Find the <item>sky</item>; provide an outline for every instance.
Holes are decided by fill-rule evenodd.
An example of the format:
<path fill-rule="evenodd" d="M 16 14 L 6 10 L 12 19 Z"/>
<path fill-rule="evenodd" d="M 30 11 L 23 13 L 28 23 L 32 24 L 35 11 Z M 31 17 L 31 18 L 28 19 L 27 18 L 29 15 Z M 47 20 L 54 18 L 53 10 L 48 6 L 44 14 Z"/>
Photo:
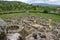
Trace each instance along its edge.
<path fill-rule="evenodd" d="M 53 4 L 60 5 L 60 0 L 7 0 L 10 1 L 19 1 L 27 3 L 42 3 Z"/>

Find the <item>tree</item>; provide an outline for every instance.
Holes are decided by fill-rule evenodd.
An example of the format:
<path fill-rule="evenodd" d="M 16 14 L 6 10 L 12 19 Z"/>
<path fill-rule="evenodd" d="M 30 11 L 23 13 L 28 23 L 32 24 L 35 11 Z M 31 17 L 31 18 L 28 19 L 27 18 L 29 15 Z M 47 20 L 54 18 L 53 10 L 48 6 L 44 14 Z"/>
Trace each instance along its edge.
<path fill-rule="evenodd" d="M 43 13 L 48 13 L 48 11 L 46 10 L 44 10 Z"/>

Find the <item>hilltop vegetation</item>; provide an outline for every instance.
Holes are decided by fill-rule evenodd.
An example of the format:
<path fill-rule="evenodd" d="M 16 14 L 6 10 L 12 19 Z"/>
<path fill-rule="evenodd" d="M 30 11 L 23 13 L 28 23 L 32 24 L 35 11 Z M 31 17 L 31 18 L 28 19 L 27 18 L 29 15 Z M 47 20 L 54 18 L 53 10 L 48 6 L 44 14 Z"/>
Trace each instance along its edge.
<path fill-rule="evenodd" d="M 44 9 L 45 10 L 52 11 L 56 11 L 56 8 L 48 7 L 36 6 L 31 5 L 33 4 L 22 3 L 22 2 L 10 1 L 9 2 L 5 1 L 0 1 L 0 12 L 9 11 L 14 11 L 27 10 L 32 10 L 36 11 L 34 10 L 40 11 Z"/>
<path fill-rule="evenodd" d="M 27 8 L 26 5 L 28 6 L 29 5 L 21 2 L 17 2 L 13 1 L 14 2 L 10 1 L 11 2 L 4 1 L 0 1 L 0 9 L 1 13 L 3 11 L 11 11 L 22 10 Z"/>
<path fill-rule="evenodd" d="M 48 13 L 59 14 L 60 16 L 60 11 L 59 13 L 60 8 L 52 7 L 50 7 L 46 6 L 48 7 L 38 6 L 34 6 L 31 4 L 24 3 L 16 1 L 0 1 L 0 14 L 1 12 L 8 13 L 12 12 L 10 13 L 15 12 L 24 13 L 28 11 L 30 13 L 42 13 L 40 12 L 44 13 Z"/>

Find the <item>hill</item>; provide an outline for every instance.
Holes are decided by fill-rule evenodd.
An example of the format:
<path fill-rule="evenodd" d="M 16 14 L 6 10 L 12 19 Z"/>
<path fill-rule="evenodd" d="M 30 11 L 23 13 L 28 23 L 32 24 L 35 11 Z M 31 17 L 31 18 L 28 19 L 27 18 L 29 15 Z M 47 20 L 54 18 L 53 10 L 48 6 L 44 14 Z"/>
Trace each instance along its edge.
<path fill-rule="evenodd" d="M 31 6 L 29 5 L 28 4 L 16 1 L 0 1 L 0 12 L 5 11 L 13 11 L 22 10 L 26 10 Z M 26 6 L 27 6 L 27 7 L 26 8 Z"/>
<path fill-rule="evenodd" d="M 32 5 L 36 5 L 34 6 L 38 5 L 39 6 L 43 6 L 54 7 L 60 7 L 60 5 L 49 4 L 45 3 L 32 3 Z"/>
<path fill-rule="evenodd" d="M 18 11 L 25 10 L 23 11 L 30 10 L 39 10 L 44 9 L 42 10 L 46 9 L 51 10 L 55 10 L 57 8 L 49 7 L 45 7 L 41 6 L 43 7 L 39 6 L 34 6 L 34 5 L 21 2 L 15 1 L 0 1 L 0 12 L 11 11 Z M 42 5 L 42 4 L 41 3 L 41 5 Z"/>

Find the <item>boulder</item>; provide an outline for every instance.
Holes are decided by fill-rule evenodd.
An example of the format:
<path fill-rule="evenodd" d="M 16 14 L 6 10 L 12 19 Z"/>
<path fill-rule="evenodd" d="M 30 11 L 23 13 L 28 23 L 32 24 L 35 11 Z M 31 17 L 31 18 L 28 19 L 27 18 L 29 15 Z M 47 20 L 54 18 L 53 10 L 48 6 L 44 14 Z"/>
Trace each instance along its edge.
<path fill-rule="evenodd" d="M 4 20 L 0 18 L 0 27 L 4 28 L 7 24 Z"/>
<path fill-rule="evenodd" d="M 6 31 L 4 30 L 7 24 L 5 21 L 0 18 L 0 33 Z"/>

